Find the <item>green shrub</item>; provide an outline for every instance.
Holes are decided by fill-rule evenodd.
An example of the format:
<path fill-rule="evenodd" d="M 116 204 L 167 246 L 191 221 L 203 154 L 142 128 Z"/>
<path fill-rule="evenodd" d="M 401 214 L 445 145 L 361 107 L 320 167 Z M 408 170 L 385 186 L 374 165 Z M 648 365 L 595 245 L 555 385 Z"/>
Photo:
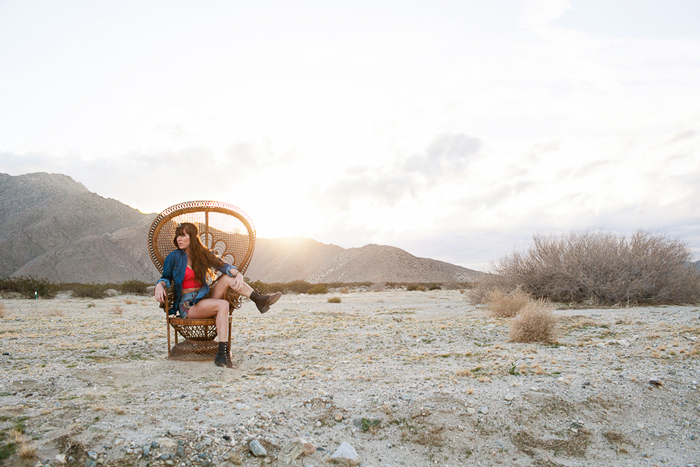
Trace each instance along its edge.
<path fill-rule="evenodd" d="M 596 305 L 673 304 L 692 304 L 700 301 L 700 271 L 689 265 L 691 254 L 687 245 L 677 240 L 640 231 L 628 237 L 602 232 L 573 233 L 560 237 L 535 236 L 529 250 L 524 253 L 513 253 L 502 258 L 494 268 L 499 277 L 493 281 L 493 288 L 512 290 L 519 286 L 526 292 L 537 298 L 545 298 L 559 302 L 585 303 Z"/>
<path fill-rule="evenodd" d="M 53 298 L 59 290 L 59 287 L 45 279 L 40 279 L 32 277 L 11 277 L 0 280 L 0 291 L 20 293 L 23 297 L 32 299 L 37 296 L 41 298 Z"/>
<path fill-rule="evenodd" d="M 71 284 L 71 289 L 74 295 L 81 298 L 88 298 L 99 299 L 104 298 L 106 290 L 114 287 L 111 287 L 111 284 L 97 284 L 93 283 L 91 284 Z"/>
<path fill-rule="evenodd" d="M 329 291 L 328 287 L 322 284 L 316 284 L 308 289 L 306 293 L 310 294 L 325 294 Z"/>
<path fill-rule="evenodd" d="M 309 293 L 309 291 L 312 287 L 311 283 L 304 281 L 299 280 L 290 282 L 285 285 L 285 289 L 290 293 Z"/>
<path fill-rule="evenodd" d="M 147 295 L 147 288 L 151 286 L 152 284 L 137 280 L 131 280 L 122 283 L 119 287 L 120 291 L 125 294 Z"/>

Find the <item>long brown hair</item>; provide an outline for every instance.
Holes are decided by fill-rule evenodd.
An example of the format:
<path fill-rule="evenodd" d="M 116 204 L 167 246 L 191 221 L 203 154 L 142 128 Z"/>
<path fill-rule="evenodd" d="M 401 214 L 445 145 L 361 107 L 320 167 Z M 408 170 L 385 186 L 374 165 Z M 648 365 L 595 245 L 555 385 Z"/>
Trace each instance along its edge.
<path fill-rule="evenodd" d="M 195 279 L 201 284 L 205 283 L 207 276 L 213 277 L 213 273 L 210 268 L 226 264 L 210 250 L 203 245 L 200 240 L 197 227 L 191 223 L 182 223 L 177 226 L 173 242 L 178 249 L 177 237 L 186 233 L 190 236 L 189 255 L 192 265 L 192 269 L 195 274 Z"/>

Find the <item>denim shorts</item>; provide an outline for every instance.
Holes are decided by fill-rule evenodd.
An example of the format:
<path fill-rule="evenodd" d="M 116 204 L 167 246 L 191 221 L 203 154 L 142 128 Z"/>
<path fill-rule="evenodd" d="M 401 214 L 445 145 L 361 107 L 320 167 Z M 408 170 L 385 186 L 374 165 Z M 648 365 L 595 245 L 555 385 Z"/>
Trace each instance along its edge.
<path fill-rule="evenodd" d="M 192 302 L 197 295 L 198 291 L 195 291 L 184 294 L 181 298 L 179 309 L 179 318 L 186 319 L 189 311 L 192 305 Z"/>

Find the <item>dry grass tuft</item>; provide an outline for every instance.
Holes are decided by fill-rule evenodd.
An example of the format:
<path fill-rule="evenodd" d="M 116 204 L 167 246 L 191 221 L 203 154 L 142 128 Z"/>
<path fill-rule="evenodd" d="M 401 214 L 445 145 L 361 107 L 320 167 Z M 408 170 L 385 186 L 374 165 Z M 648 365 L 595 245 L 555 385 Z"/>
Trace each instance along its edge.
<path fill-rule="evenodd" d="M 332 297 L 328 299 L 328 303 L 341 303 L 341 301 L 342 301 L 340 297 Z"/>
<path fill-rule="evenodd" d="M 507 293 L 499 289 L 494 289 L 488 294 L 487 305 L 490 311 L 490 315 L 497 318 L 510 318 L 515 316 L 530 300 L 529 295 L 520 289 L 517 289 L 509 293 Z"/>
<path fill-rule="evenodd" d="M 0 302 L 0 319 L 7 318 L 8 316 L 4 303 Z"/>
<path fill-rule="evenodd" d="M 589 318 L 583 318 L 576 321 L 573 325 L 572 323 L 572 327 L 578 328 L 597 327 L 598 325 L 595 321 Z"/>
<path fill-rule="evenodd" d="M 552 313 L 550 305 L 545 300 L 533 300 L 528 303 L 520 312 L 516 317 L 512 319 L 509 326 L 510 334 L 510 340 L 516 342 L 550 342 L 554 339 L 556 330 L 557 320 L 556 316 Z"/>
<path fill-rule="evenodd" d="M 123 312 L 123 310 L 120 306 L 116 305 L 112 310 L 112 313 L 116 315 L 121 316 Z"/>
<path fill-rule="evenodd" d="M 37 457 L 37 446 L 30 444 L 26 444 L 22 443 L 19 447 L 17 451 L 18 455 L 21 459 L 33 459 Z"/>
<path fill-rule="evenodd" d="M 47 311 L 45 315 L 47 316 L 56 317 L 62 317 L 66 315 L 63 312 L 63 311 L 57 309 L 53 309 L 48 311 Z"/>
<path fill-rule="evenodd" d="M 563 453 L 569 456 L 584 457 L 587 449 L 590 442 L 591 434 L 583 428 L 578 435 L 562 439 L 552 438 L 554 439 L 539 439 L 527 432 L 520 432 L 513 436 L 512 441 L 519 450 L 529 455 L 535 455 L 537 449 L 542 449 L 556 453 Z"/>
<path fill-rule="evenodd" d="M 22 459 L 29 460 L 37 457 L 37 448 L 35 445 L 31 444 L 29 439 L 19 430 L 14 429 L 9 432 L 9 436 L 12 442 L 17 445 L 17 455 Z"/>

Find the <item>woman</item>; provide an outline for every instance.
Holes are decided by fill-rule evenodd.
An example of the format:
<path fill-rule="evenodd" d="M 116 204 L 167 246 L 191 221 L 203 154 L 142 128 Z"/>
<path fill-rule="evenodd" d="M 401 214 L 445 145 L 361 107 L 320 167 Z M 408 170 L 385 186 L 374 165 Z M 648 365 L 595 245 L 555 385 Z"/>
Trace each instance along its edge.
<path fill-rule="evenodd" d="M 215 360 L 217 366 L 233 367 L 230 357 L 227 330 L 229 303 L 223 298 L 228 287 L 239 294 L 249 298 L 254 302 L 261 313 L 265 313 L 281 296 L 280 292 L 270 295 L 260 294 L 243 281 L 243 276 L 236 268 L 224 262 L 200 242 L 197 227 L 191 223 L 178 224 L 173 242 L 177 249 L 171 252 L 165 259 L 162 276 L 158 281 L 155 288 L 155 298 L 160 303 L 164 303 L 167 295 L 167 290 L 174 281 L 174 302 L 169 314 L 179 313 L 181 318 L 192 319 L 203 319 L 216 317 L 216 322 L 219 347 Z M 209 288 L 206 277 L 213 277 L 212 267 L 222 273 L 221 277 Z"/>

